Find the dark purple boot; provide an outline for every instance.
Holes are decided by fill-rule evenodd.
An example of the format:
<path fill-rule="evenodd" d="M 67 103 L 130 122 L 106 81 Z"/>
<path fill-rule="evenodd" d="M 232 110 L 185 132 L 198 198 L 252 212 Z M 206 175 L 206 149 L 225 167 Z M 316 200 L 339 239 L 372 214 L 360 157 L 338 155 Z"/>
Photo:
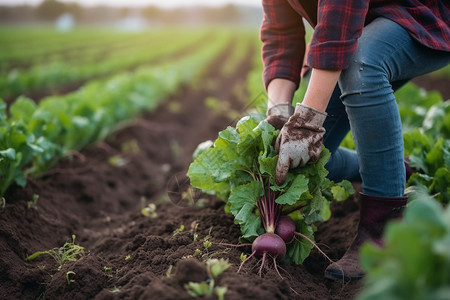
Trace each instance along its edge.
<path fill-rule="evenodd" d="M 370 241 L 380 246 L 383 246 L 382 234 L 387 221 L 401 217 L 402 208 L 407 204 L 407 197 L 392 198 L 386 197 L 378 197 L 366 195 L 361 193 L 361 202 L 360 219 L 357 234 L 349 248 L 340 260 L 329 265 L 325 271 L 325 277 L 329 279 L 349 281 L 362 278 L 364 274 L 359 262 L 359 250 L 363 242 Z"/>

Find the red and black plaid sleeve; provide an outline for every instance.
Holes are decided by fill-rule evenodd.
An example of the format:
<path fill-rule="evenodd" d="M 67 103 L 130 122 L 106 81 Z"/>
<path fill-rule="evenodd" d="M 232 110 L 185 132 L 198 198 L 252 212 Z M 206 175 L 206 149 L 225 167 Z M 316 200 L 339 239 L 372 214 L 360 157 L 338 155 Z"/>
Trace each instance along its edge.
<path fill-rule="evenodd" d="M 347 67 L 356 48 L 364 26 L 378 17 L 385 17 L 397 23 L 407 30 L 418 42 L 430 48 L 442 51 L 450 51 L 450 0 L 318 0 L 317 23 L 314 27 L 314 33 L 310 43 L 306 60 L 309 67 L 332 70 L 341 70 Z M 305 16 L 306 11 L 302 7 L 302 2 L 308 0 L 263 0 L 264 16 L 261 32 L 261 37 L 263 44 L 264 82 L 266 86 L 273 78 L 284 78 L 289 79 L 298 84 L 305 51 L 304 28 L 301 18 L 307 18 L 310 22 L 316 18 L 310 14 Z"/>
<path fill-rule="evenodd" d="M 348 65 L 352 55 L 356 48 L 358 39 L 361 35 L 369 5 L 369 0 L 319 0 L 317 25 L 314 30 L 309 49 L 307 59 L 308 66 L 319 69 L 340 70 L 345 69 Z"/>
<path fill-rule="evenodd" d="M 391 20 L 397 23 L 407 30 L 411 35 L 415 39 L 422 44 L 430 48 L 442 51 L 450 51 L 450 0 L 417 0 L 391 1 L 377 0 L 371 2 L 371 6 L 368 17 L 368 22 L 377 17 L 382 16 Z"/>
<path fill-rule="evenodd" d="M 302 18 L 289 4 L 286 0 L 263 0 L 264 17 L 261 27 L 261 39 L 263 43 L 262 52 L 262 56 L 264 65 L 263 80 L 266 88 L 272 79 L 277 78 L 289 79 L 298 85 L 300 81 L 300 72 L 303 61 L 305 50 L 305 30 Z"/>

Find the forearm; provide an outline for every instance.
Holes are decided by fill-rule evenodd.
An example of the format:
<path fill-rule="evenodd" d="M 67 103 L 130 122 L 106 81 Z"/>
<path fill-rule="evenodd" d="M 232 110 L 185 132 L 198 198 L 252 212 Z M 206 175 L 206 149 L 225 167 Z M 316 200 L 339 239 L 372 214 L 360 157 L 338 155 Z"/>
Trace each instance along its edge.
<path fill-rule="evenodd" d="M 313 68 L 312 71 L 311 76 L 306 93 L 302 102 L 304 104 L 320 111 L 325 111 L 334 89 L 336 85 L 341 72 L 340 70 L 335 71 L 318 69 Z"/>
<path fill-rule="evenodd" d="M 297 88 L 300 81 L 300 71 L 304 59 L 305 49 L 305 30 L 302 18 L 291 6 L 288 1 L 282 0 L 262 0 L 263 12 L 263 20 L 260 33 L 260 37 L 262 42 L 262 58 L 264 67 L 263 74 L 264 87 L 267 89 L 270 82 L 277 78 L 287 79 L 293 81 Z"/>
<path fill-rule="evenodd" d="M 268 101 L 267 108 L 269 109 L 273 106 L 280 104 L 287 103 L 291 103 L 296 89 L 296 84 L 292 81 L 285 79 L 277 78 L 272 80 L 269 84 L 267 89 L 268 97 Z"/>

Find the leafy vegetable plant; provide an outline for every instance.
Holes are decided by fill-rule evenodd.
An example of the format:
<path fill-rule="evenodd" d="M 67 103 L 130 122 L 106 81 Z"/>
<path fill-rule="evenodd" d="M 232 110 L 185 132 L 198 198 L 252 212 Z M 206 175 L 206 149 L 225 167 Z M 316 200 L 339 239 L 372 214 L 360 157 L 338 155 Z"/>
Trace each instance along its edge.
<path fill-rule="evenodd" d="M 436 200 L 428 195 L 426 189 L 424 192 L 411 194 L 410 198 L 411 202 L 405 210 L 403 221 L 394 222 L 388 225 L 385 234 L 385 248 L 380 248 L 371 244 L 364 245 L 361 250 L 361 263 L 367 274 L 363 290 L 358 299 L 362 300 L 379 299 L 448 299 L 450 291 L 450 206 L 444 209 Z"/>
<path fill-rule="evenodd" d="M 327 220 L 331 214 L 329 207 L 330 201 L 346 199 L 354 191 L 350 183 L 346 181 L 336 184 L 325 177 L 328 173 L 324 166 L 331 154 L 324 147 L 318 162 L 303 167 L 290 170 L 284 185 L 278 186 L 275 182 L 275 172 L 278 156 L 274 148 L 273 143 L 279 132 L 266 122 L 261 115 L 253 115 L 242 118 L 235 127 L 230 127 L 220 132 L 212 146 L 196 150 L 194 160 L 190 165 L 188 173 L 191 185 L 207 193 L 215 194 L 219 198 L 226 202 L 226 211 L 234 215 L 236 224 L 240 225 L 242 234 L 241 241 L 253 241 L 267 231 L 263 226 L 265 216 L 261 214 L 259 201 L 266 193 L 273 193 L 276 204 L 279 210 L 279 215 L 288 215 L 294 221 L 298 232 L 312 240 L 315 229 L 314 223 Z M 285 260 L 300 265 L 308 255 L 313 246 L 307 239 L 295 239 L 287 245 Z M 270 226 L 276 226 L 277 216 L 269 217 L 274 223 Z"/>
<path fill-rule="evenodd" d="M 423 119 L 422 126 L 404 134 L 405 151 L 409 158 L 411 166 L 420 171 L 412 175 L 408 182 L 408 186 L 426 186 L 430 194 L 442 203 L 450 203 L 450 104 L 448 101 L 431 106 Z"/>

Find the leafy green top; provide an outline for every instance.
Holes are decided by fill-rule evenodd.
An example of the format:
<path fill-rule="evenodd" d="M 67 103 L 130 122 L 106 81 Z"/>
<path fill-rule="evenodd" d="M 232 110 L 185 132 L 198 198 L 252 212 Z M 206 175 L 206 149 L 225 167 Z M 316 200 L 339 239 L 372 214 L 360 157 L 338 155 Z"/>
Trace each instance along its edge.
<path fill-rule="evenodd" d="M 361 263 L 367 274 L 364 287 L 357 299 L 361 300 L 378 299 L 448 299 L 450 291 L 450 206 L 443 208 L 437 200 L 429 196 L 426 189 L 418 188 L 417 192 L 413 193 L 410 198 L 410 203 L 405 210 L 403 220 L 389 223 L 385 232 L 385 246 L 381 248 L 369 243 L 362 246 L 361 253 Z"/>
<path fill-rule="evenodd" d="M 276 202 L 282 206 L 282 214 L 288 214 L 296 222 L 297 230 L 313 239 L 314 226 L 315 222 L 327 220 L 330 216 L 329 204 L 333 199 L 344 200 L 354 191 L 350 183 L 346 181 L 336 184 L 325 177 L 328 173 L 324 167 L 329 158 L 330 154 L 328 150 L 324 148 L 318 161 L 303 167 L 290 170 L 285 183 L 281 186 L 275 185 L 275 172 L 278 156 L 272 144 L 280 132 L 263 120 L 261 115 L 243 117 L 235 127 L 229 127 L 220 132 L 212 147 L 196 150 L 194 160 L 190 165 L 188 173 L 191 185 L 205 192 L 215 195 L 226 202 L 226 210 L 234 215 L 236 224 L 239 224 L 243 235 L 242 239 L 251 241 L 264 232 L 261 220 L 256 205 L 258 198 L 263 196 L 264 192 L 263 187 L 270 183 L 271 189 L 276 192 L 277 196 Z M 310 251 L 313 246 L 304 241 L 296 240 L 288 246 L 287 260 L 299 264 L 308 256 Z"/>

